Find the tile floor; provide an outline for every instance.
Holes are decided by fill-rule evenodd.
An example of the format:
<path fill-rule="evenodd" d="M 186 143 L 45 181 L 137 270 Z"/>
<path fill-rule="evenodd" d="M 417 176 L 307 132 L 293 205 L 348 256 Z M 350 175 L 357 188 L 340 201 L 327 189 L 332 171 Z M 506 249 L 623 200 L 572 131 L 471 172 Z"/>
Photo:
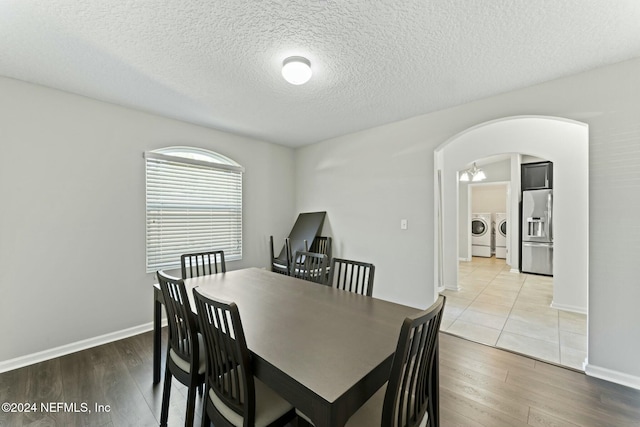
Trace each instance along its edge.
<path fill-rule="evenodd" d="M 503 259 L 474 257 L 472 262 L 459 262 L 459 283 L 461 290 L 455 291 L 446 290 L 442 293 L 448 297 L 441 326 L 442 331 L 474 341 L 524 354 L 546 361 L 581 370 L 587 355 L 587 315 L 557 310 L 550 307 L 552 300 L 552 278 L 548 277 L 510 272 L 510 268 Z"/>

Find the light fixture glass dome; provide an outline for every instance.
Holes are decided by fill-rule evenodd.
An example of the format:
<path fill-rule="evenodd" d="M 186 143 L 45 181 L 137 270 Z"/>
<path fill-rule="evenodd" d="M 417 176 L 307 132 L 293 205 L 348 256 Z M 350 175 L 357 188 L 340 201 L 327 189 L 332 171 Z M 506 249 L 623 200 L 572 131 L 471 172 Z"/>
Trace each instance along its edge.
<path fill-rule="evenodd" d="M 486 177 L 485 173 L 480 169 L 478 169 L 476 174 L 474 175 L 472 180 L 478 182 L 476 181 L 481 181 L 487 178 Z"/>
<path fill-rule="evenodd" d="M 477 167 L 475 161 L 472 167 L 462 172 L 459 176 L 459 181 L 466 182 L 470 181 L 475 182 L 481 181 L 487 178 L 483 170 Z"/>
<path fill-rule="evenodd" d="M 309 60 L 303 57 L 297 56 L 287 57 L 283 62 L 282 75 L 290 84 L 299 85 L 306 83 L 312 77 L 312 72 Z"/>

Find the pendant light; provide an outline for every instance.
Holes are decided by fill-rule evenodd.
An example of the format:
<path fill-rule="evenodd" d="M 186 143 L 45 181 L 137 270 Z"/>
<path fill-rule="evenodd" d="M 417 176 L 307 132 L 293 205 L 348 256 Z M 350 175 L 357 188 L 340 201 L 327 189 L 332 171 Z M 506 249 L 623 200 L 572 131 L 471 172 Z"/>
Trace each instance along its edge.
<path fill-rule="evenodd" d="M 469 181 L 478 182 L 486 179 L 486 175 L 483 170 L 477 167 L 475 161 L 472 167 L 462 172 L 459 179 L 462 182 L 467 182 Z"/>

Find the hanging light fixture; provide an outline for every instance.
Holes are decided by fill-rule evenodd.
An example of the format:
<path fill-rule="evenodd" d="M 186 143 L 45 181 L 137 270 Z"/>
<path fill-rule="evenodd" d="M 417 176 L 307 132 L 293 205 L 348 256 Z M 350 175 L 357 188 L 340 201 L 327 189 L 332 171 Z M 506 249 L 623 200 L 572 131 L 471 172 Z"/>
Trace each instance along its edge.
<path fill-rule="evenodd" d="M 462 182 L 467 182 L 469 181 L 478 182 L 486 179 L 486 175 L 483 170 L 477 167 L 475 161 L 472 167 L 462 172 L 459 179 Z"/>
<path fill-rule="evenodd" d="M 306 83 L 311 78 L 312 74 L 311 66 L 309 60 L 300 56 L 294 56 L 286 58 L 283 62 L 282 74 L 286 81 L 295 85 L 300 85 Z"/>
<path fill-rule="evenodd" d="M 472 181 L 476 181 L 475 182 L 484 180 L 485 178 L 486 180 L 486 176 L 484 172 L 484 171 L 476 167 L 474 162 L 475 173 L 473 176 Z"/>

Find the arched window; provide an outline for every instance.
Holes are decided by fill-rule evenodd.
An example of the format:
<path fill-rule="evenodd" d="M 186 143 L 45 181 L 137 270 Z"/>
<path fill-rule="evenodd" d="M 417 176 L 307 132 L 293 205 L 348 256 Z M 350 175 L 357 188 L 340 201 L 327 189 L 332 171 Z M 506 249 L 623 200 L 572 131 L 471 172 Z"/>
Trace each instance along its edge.
<path fill-rule="evenodd" d="M 226 260 L 237 260 L 242 258 L 242 179 L 243 167 L 232 160 L 217 153 L 202 149 L 190 147 L 169 147 L 145 153 L 146 175 L 146 272 L 154 272 L 161 269 L 179 268 L 181 254 L 215 250 L 224 250 Z"/>

